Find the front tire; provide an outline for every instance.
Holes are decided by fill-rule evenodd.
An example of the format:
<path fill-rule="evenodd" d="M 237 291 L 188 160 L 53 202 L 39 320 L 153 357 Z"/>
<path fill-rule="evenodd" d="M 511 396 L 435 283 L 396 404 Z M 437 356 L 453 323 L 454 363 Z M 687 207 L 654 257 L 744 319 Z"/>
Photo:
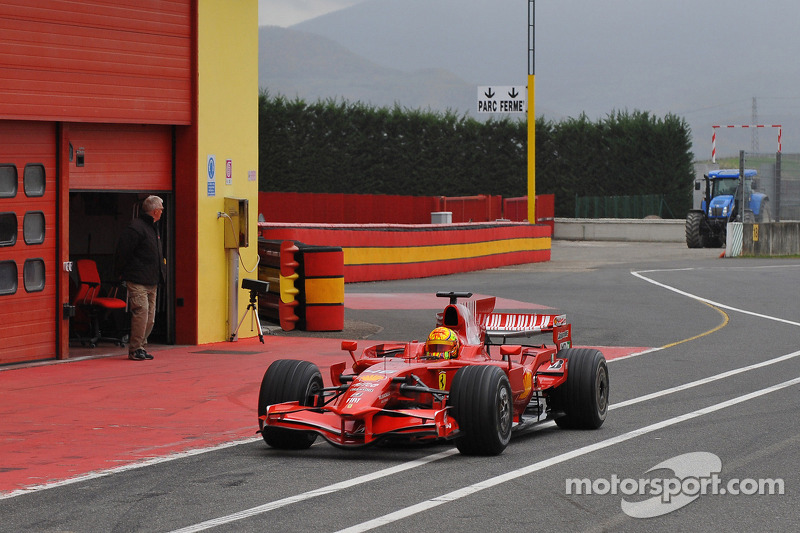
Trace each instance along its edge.
<path fill-rule="evenodd" d="M 595 349 L 584 348 L 580 349 L 571 348 L 559 351 L 555 357 L 567 360 L 567 380 L 553 392 L 554 408 L 564 413 L 554 419 L 558 427 L 573 429 L 597 429 L 603 424 L 608 410 L 609 380 L 606 361 L 602 353 Z"/>
<path fill-rule="evenodd" d="M 458 423 L 461 434 L 455 438 L 455 445 L 462 454 L 490 456 L 500 454 L 509 443 L 513 422 L 513 400 L 509 381 L 504 371 L 496 366 L 468 366 L 458 370 L 453 379 L 448 402 L 452 407 L 452 416 Z"/>
<path fill-rule="evenodd" d="M 310 431 L 301 431 L 282 428 L 266 427 L 260 417 L 266 414 L 267 406 L 274 404 L 292 401 L 297 401 L 302 405 L 313 405 L 314 395 L 324 387 L 320 371 L 316 365 L 307 361 L 291 360 L 277 360 L 270 365 L 264 375 L 260 388 L 258 406 L 259 426 L 265 442 L 271 447 L 281 449 L 292 449 L 296 450 L 309 448 L 316 439 L 317 434 Z"/>

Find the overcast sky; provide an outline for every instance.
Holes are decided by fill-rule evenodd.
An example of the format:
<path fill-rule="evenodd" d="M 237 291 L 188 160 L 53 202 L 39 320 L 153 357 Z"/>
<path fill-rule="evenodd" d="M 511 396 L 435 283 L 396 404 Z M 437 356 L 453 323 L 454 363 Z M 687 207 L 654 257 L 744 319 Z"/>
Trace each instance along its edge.
<path fill-rule="evenodd" d="M 363 0 L 259 0 L 259 25 L 271 25 L 285 27 L 334 11 L 356 4 Z"/>

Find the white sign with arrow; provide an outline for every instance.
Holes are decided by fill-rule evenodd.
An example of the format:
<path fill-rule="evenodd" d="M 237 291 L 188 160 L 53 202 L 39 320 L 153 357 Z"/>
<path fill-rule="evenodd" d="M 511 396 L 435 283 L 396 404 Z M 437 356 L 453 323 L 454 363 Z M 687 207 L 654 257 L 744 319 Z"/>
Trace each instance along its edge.
<path fill-rule="evenodd" d="M 478 86 L 477 97 L 477 113 L 523 113 L 527 112 L 527 86 Z"/>

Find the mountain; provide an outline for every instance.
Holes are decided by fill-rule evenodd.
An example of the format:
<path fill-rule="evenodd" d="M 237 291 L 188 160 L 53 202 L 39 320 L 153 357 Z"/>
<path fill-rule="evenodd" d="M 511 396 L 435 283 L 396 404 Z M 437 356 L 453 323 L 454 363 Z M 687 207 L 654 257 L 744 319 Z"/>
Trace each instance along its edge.
<path fill-rule="evenodd" d="M 366 0 L 350 7 L 297 24 L 291 28 L 328 37 L 373 62 L 406 71 L 424 68 L 446 68 L 472 85 L 524 85 L 527 80 L 527 2 L 522 0 L 387 0 Z"/>
<path fill-rule="evenodd" d="M 280 94 L 290 98 L 298 97 L 308 102 L 331 98 L 363 103 L 380 107 L 391 107 L 396 104 L 412 109 L 459 110 L 459 115 L 475 105 L 475 88 L 444 68 L 423 68 L 406 71 L 379 65 L 350 51 L 335 41 L 312 33 L 272 26 L 264 26 L 259 29 L 259 87 L 273 95 Z"/>
<path fill-rule="evenodd" d="M 560 0 L 535 2 L 536 114 L 555 121 L 585 113 L 592 121 L 618 110 L 643 110 L 660 117 L 670 113 L 685 118 L 692 129 L 696 157 L 710 156 L 712 125 L 783 124 L 783 151 L 800 152 L 800 99 L 795 88 L 800 85 L 800 72 L 795 66 L 800 34 L 794 28 L 800 8 L 795 0 L 671 0 Z M 366 0 L 350 7 L 300 23 L 289 29 L 303 33 L 305 39 L 320 38 L 312 52 L 304 56 L 297 41 L 289 57 L 295 58 L 294 71 L 273 72 L 274 79 L 259 78 L 279 89 L 307 97 L 346 97 L 388 106 L 396 102 L 405 107 L 428 107 L 474 113 L 478 85 L 526 85 L 528 72 L 528 5 L 524 0 Z M 757 130 L 719 130 L 717 137 L 718 153 L 733 155 L 740 149 L 750 150 L 758 139 L 761 152 L 775 152 L 778 134 L 772 129 Z M 266 55 L 262 47 L 262 61 L 284 61 Z"/>

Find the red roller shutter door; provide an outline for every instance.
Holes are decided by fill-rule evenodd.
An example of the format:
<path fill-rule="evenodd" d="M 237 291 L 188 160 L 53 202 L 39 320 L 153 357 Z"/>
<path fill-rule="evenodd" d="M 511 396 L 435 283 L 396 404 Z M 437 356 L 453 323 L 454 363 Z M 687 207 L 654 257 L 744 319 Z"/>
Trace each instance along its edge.
<path fill-rule="evenodd" d="M 172 130 L 171 126 L 148 125 L 97 124 L 70 124 L 69 140 L 75 156 L 69 164 L 70 190 L 112 191 L 117 190 L 152 192 L 172 190 L 172 168 L 173 164 L 172 147 Z"/>
<path fill-rule="evenodd" d="M 57 323 L 57 280 L 58 274 L 56 256 L 57 231 L 56 209 L 57 199 L 56 166 L 56 129 L 54 123 L 0 121 L 0 181 L 0 364 L 56 357 Z M 15 171 L 17 175 L 15 184 L 12 175 Z"/>

